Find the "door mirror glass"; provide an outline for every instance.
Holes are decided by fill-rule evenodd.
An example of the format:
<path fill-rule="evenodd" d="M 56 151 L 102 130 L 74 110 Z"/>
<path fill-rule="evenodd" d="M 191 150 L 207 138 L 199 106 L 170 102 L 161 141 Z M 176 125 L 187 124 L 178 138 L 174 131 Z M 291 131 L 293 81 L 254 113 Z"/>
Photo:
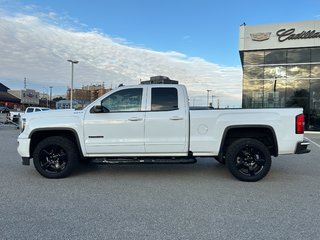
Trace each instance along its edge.
<path fill-rule="evenodd" d="M 93 106 L 90 110 L 90 113 L 106 113 L 110 112 L 107 108 L 101 105 L 97 105 Z"/>

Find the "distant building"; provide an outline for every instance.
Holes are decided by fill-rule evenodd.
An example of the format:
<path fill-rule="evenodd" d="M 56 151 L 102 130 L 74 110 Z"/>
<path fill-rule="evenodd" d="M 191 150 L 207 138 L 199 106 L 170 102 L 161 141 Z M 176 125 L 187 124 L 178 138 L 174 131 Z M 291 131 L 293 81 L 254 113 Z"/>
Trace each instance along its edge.
<path fill-rule="evenodd" d="M 295 22 L 284 23 L 249 26 L 242 25 L 240 28 L 240 40 L 239 49 L 243 72 L 243 87 L 242 104 L 244 108 L 271 108 L 294 107 L 303 107 L 306 120 L 306 129 L 311 130 L 320 130 L 320 20 Z"/>
<path fill-rule="evenodd" d="M 95 100 L 106 93 L 110 91 L 112 89 L 106 89 L 104 86 L 104 84 L 100 85 L 90 85 L 84 86 L 80 89 L 73 89 L 73 99 L 78 101 L 79 103 L 83 104 L 87 104 Z M 70 99 L 70 94 L 71 90 L 70 87 L 67 91 L 67 99 Z"/>
<path fill-rule="evenodd" d="M 13 95 L 21 100 L 21 104 L 28 105 L 39 105 L 39 103 L 40 93 L 32 89 L 24 89 L 20 90 L 8 90 L 8 94 L 9 93 Z"/>
<path fill-rule="evenodd" d="M 12 109 L 15 108 L 20 105 L 20 99 L 16 97 L 9 93 L 8 92 L 10 89 L 1 83 L 0 84 L 0 106 L 5 106 Z"/>

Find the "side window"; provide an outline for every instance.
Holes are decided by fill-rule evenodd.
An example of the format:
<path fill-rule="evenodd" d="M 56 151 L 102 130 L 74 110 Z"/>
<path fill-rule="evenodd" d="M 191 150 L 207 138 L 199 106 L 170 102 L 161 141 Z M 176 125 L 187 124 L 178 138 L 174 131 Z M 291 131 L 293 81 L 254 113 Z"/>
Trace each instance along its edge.
<path fill-rule="evenodd" d="M 101 103 L 102 107 L 106 108 L 111 112 L 124 112 L 137 111 L 141 111 L 142 94 L 143 90 L 142 88 L 135 88 L 131 89 L 128 89 L 120 90 L 103 99 Z"/>
<path fill-rule="evenodd" d="M 152 88 L 151 105 L 151 111 L 166 111 L 177 110 L 178 108 L 178 93 L 176 88 Z"/>
<path fill-rule="evenodd" d="M 37 108 L 36 107 L 35 112 L 40 112 L 41 110 Z"/>
<path fill-rule="evenodd" d="M 28 114 L 29 112 L 33 112 L 34 109 L 32 108 L 28 108 L 27 110 Z"/>

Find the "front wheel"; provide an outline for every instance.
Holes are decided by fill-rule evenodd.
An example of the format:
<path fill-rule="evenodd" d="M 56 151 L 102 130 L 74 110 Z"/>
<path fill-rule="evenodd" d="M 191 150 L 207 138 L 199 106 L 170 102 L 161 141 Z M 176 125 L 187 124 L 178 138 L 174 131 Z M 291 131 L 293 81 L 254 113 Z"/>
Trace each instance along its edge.
<path fill-rule="evenodd" d="M 64 137 L 58 136 L 54 136 L 43 139 L 36 147 L 34 151 L 33 158 L 34 165 L 37 171 L 43 176 L 47 178 L 60 178 L 67 177 L 74 170 L 78 163 L 79 155 L 76 147 L 74 143 L 70 140 Z"/>
<path fill-rule="evenodd" d="M 264 144 L 257 140 L 248 138 L 246 138 L 237 140 L 230 145 L 227 151 L 226 156 L 226 164 L 229 170 L 233 176 L 242 181 L 250 182 L 254 182 L 259 180 L 265 177 L 269 171 L 271 166 L 271 157 L 269 152 L 267 148 Z"/>

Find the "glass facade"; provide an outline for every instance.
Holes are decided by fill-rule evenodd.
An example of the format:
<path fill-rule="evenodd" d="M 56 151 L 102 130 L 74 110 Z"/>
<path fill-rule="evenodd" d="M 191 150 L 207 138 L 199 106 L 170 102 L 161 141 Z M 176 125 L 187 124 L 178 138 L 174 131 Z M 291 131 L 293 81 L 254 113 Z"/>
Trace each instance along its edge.
<path fill-rule="evenodd" d="M 248 51 L 241 52 L 241 57 L 243 69 L 243 100 L 242 104 L 243 108 L 273 108 L 296 107 L 303 107 L 306 120 L 306 130 L 320 130 L 320 48 L 298 48 L 296 49 L 280 49 L 270 50 Z"/>

